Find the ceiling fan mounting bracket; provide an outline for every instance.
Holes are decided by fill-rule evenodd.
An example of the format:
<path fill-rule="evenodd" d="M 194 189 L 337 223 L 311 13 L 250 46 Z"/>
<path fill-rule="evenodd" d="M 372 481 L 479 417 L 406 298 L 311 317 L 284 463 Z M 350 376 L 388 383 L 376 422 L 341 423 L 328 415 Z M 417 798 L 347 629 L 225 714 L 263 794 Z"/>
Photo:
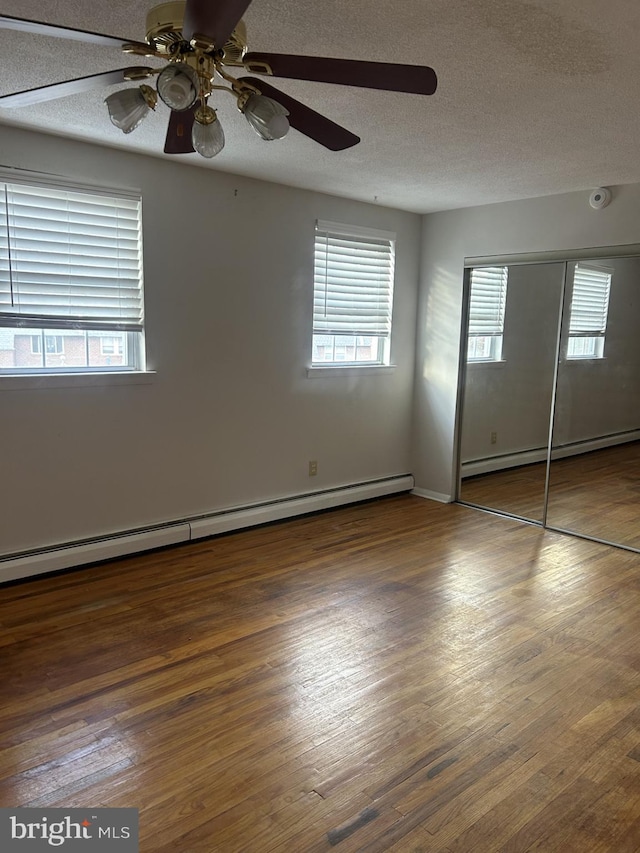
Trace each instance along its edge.
<path fill-rule="evenodd" d="M 158 100 L 156 91 L 152 87 L 145 85 L 140 86 L 140 91 L 150 109 L 155 110 Z"/>
<path fill-rule="evenodd" d="M 215 47 L 207 37 L 195 34 L 190 44 L 184 40 L 182 30 L 186 3 L 182 0 L 161 4 L 151 9 L 147 16 L 146 25 L 146 40 L 157 54 L 163 56 L 171 56 L 175 54 L 176 50 L 193 49 L 208 51 Z M 240 20 L 225 44 L 219 47 L 222 52 L 225 62 L 236 62 L 240 63 L 247 50 L 247 36 L 245 22 Z"/>
<path fill-rule="evenodd" d="M 243 63 L 244 68 L 251 73 L 256 73 L 270 76 L 274 76 L 271 66 L 266 61 L 253 60 Z"/>
<path fill-rule="evenodd" d="M 149 46 L 148 48 L 140 43 L 124 43 L 121 48 L 124 53 L 147 57 L 157 56 L 158 54 L 156 50 Z"/>
<path fill-rule="evenodd" d="M 137 66 L 126 69 L 123 73 L 123 79 L 127 81 L 138 81 L 146 79 L 158 73 L 159 69 L 155 69 L 147 67 Z"/>
<path fill-rule="evenodd" d="M 198 74 L 202 78 L 208 77 L 210 80 L 214 77 L 218 63 L 217 59 L 214 55 L 198 50 L 192 50 L 190 51 L 176 51 L 171 57 L 171 61 L 181 62 L 193 68 Z"/>

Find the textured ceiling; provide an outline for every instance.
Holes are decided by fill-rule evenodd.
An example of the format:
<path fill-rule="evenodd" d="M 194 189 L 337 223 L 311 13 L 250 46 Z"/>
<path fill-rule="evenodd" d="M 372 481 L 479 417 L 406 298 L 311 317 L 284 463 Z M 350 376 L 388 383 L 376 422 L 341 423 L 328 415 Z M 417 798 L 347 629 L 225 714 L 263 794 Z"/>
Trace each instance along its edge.
<path fill-rule="evenodd" d="M 254 0 L 245 15 L 250 50 L 283 52 L 430 65 L 438 72 L 439 86 L 435 96 L 425 97 L 270 78 L 270 82 L 359 135 L 363 142 L 346 152 L 332 153 L 294 131 L 280 142 L 264 143 L 252 132 L 229 97 L 222 92 L 216 102 L 227 140 L 225 150 L 210 162 L 194 154 L 174 158 L 192 164 L 419 212 L 426 212 L 640 181 L 640 5 L 634 0 L 433 0 L 324 0 Z M 0 94 L 134 64 L 147 64 L 121 56 L 118 50 L 0 30 Z M 93 91 L 26 108 L 0 110 L 0 124 L 16 124 L 158 156 L 162 154 L 168 112 L 162 104 L 133 134 L 125 136 L 109 122 L 101 91 Z M 143 40 L 146 14 L 152 3 L 117 0 L 97 5 L 71 0 L 0 0 L 0 13 Z"/>

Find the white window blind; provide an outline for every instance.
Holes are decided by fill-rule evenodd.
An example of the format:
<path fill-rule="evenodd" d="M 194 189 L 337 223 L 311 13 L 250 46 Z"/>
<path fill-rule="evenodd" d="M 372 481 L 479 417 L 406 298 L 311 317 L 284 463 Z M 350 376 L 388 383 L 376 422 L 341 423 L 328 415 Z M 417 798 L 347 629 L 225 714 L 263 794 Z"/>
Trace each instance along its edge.
<path fill-rule="evenodd" d="M 469 318 L 469 336 L 486 336 L 503 335 L 504 325 L 508 271 L 508 267 L 486 267 L 471 269 L 471 284 Z"/>
<path fill-rule="evenodd" d="M 54 187 L 0 182 L 0 326 L 31 326 L 43 328 L 111 329 L 125 331 L 140 331 L 143 323 L 141 225 L 141 200 L 136 197 L 119 197 Z"/>
<path fill-rule="evenodd" d="M 389 337 L 391 331 L 393 288 L 395 234 L 319 221 L 316 226 L 315 243 L 313 333 L 317 334 Z"/>
<path fill-rule="evenodd" d="M 612 274 L 611 269 L 594 265 L 586 265 L 581 263 L 575 266 L 570 315 L 569 334 L 573 337 L 588 337 L 603 336 L 606 330 L 610 289 Z"/>

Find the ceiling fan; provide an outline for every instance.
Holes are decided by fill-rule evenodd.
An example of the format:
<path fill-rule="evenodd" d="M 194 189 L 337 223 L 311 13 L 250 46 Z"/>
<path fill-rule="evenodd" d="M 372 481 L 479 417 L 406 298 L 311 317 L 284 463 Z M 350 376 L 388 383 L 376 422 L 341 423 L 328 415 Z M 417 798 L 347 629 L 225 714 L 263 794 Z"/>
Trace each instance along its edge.
<path fill-rule="evenodd" d="M 252 128 L 266 141 L 282 138 L 291 126 L 332 151 L 344 150 L 360 142 L 359 137 L 256 76 L 233 76 L 228 69 L 242 69 L 254 74 L 425 95 L 434 94 L 438 77 L 430 67 L 286 54 L 248 52 L 246 30 L 242 17 L 252 0 L 185 0 L 157 5 L 147 15 L 145 42 L 139 42 L 0 14 L 0 28 L 107 46 L 119 46 L 125 54 L 166 60 L 162 67 L 132 66 L 0 96 L 0 107 L 20 107 L 122 82 L 137 82 L 157 76 L 156 87 L 145 84 L 116 91 L 105 98 L 111 121 L 125 133 L 133 131 L 157 104 L 158 96 L 171 110 L 164 151 L 169 154 L 197 152 L 210 159 L 224 147 L 224 133 L 209 100 L 215 90 L 229 91 Z"/>

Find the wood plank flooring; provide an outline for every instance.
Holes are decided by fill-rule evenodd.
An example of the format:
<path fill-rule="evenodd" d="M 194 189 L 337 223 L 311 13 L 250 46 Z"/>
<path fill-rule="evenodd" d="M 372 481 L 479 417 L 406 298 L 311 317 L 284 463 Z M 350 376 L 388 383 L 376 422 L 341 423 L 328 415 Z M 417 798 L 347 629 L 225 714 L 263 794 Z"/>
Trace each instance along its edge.
<path fill-rule="evenodd" d="M 544 515 L 544 504 L 546 473 L 546 462 L 538 462 L 465 478 L 461 481 L 460 500 L 472 505 L 510 514 L 529 520 L 541 523 Z"/>
<path fill-rule="evenodd" d="M 640 549 L 640 440 L 572 457 L 552 461 L 551 471 L 548 516 L 548 523 L 553 526 L 578 532 Z"/>
<path fill-rule="evenodd" d="M 640 440 L 554 460 L 551 465 L 547 526 L 563 529 L 640 550 Z M 462 481 L 461 498 L 464 502 L 539 521 L 543 518 L 546 463 L 533 464 L 468 478 Z"/>
<path fill-rule="evenodd" d="M 483 853 L 529 851 L 572 853 L 636 853 L 640 848 L 640 556 L 455 505 L 443 505 L 403 495 L 63 574 L 0 588 L 0 806 L 126 806 L 139 808 L 142 853 L 383 853 Z"/>

